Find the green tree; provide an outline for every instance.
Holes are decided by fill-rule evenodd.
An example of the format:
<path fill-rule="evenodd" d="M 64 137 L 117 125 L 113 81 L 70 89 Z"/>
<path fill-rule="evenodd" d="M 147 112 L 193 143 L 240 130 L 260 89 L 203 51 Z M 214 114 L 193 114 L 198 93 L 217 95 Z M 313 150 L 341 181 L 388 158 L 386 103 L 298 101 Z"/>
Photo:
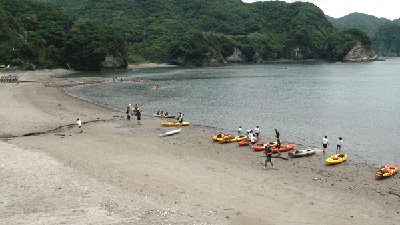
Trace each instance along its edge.
<path fill-rule="evenodd" d="M 71 66 L 78 70 L 101 70 L 101 63 L 105 58 L 108 53 L 118 55 L 120 54 L 125 55 L 126 47 L 125 42 L 120 34 L 115 29 L 108 25 L 98 21 L 90 20 L 78 20 L 71 29 L 68 39 L 66 42 L 66 50 Z"/>

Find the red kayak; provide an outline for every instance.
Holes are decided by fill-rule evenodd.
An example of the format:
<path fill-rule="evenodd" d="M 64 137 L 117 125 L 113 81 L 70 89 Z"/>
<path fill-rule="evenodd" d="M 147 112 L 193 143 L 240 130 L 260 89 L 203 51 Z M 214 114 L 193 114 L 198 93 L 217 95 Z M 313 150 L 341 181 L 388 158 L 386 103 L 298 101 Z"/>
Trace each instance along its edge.
<path fill-rule="evenodd" d="M 282 146 L 279 148 L 279 153 L 280 152 L 282 152 L 292 150 L 295 146 L 295 144 L 288 144 L 290 145 Z M 270 149 L 274 152 L 278 152 L 278 149 L 276 148 L 275 148 Z"/>
<path fill-rule="evenodd" d="M 251 141 L 247 139 L 242 141 L 240 141 L 239 144 L 238 142 L 239 146 L 245 146 L 251 144 Z M 258 138 L 257 139 L 256 137 L 255 142 L 257 142 Z"/>
<path fill-rule="evenodd" d="M 253 145 L 253 150 L 256 151 L 263 151 L 265 150 L 267 145 L 272 146 L 276 146 L 277 144 L 277 142 L 269 142 L 271 143 L 263 144 L 258 144 L 254 146 Z"/>

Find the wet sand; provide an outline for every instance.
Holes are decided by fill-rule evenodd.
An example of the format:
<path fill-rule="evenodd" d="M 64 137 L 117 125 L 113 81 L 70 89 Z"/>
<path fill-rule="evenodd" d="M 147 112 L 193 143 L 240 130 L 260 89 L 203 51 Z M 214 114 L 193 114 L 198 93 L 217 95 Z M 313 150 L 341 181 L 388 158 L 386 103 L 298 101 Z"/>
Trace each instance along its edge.
<path fill-rule="evenodd" d="M 399 198 L 400 190 L 400 174 L 384 180 L 375 180 L 375 174 L 378 169 L 364 163 L 354 163 L 350 154 L 346 162 L 333 166 L 327 166 L 324 160 L 335 152 L 334 147 L 330 146 L 326 155 L 319 154 L 307 157 L 285 160 L 273 158 L 274 169 L 262 170 L 265 158 L 262 152 L 253 152 L 250 147 L 239 147 L 237 143 L 220 144 L 211 141 L 212 136 L 224 131 L 216 128 L 196 126 L 181 127 L 182 133 L 162 138 L 158 134 L 178 128 L 170 127 L 161 127 L 159 123 L 169 120 L 152 117 L 150 112 L 142 112 L 142 125 L 138 125 L 134 119 L 127 121 L 124 113 L 99 106 L 64 94 L 61 90 L 62 86 L 77 85 L 77 78 L 51 78 L 71 71 L 64 70 L 46 70 L 33 72 L 17 73 L 22 81 L 19 85 L 10 83 L 0 84 L 0 138 L 0 169 L 1 183 L 0 224 L 7 224 L 112 224 L 332 224 L 398 224 L 400 220 Z M 94 78 L 86 77 L 81 79 L 85 84 L 93 82 L 111 82 L 105 78 Z M 272 140 L 273 130 L 267 133 L 262 127 L 261 138 Z M 84 133 L 80 133 L 76 123 L 77 117 L 82 120 Z M 144 68 L 159 65 L 149 64 L 135 67 Z M 283 140 L 286 145 L 291 140 Z"/>

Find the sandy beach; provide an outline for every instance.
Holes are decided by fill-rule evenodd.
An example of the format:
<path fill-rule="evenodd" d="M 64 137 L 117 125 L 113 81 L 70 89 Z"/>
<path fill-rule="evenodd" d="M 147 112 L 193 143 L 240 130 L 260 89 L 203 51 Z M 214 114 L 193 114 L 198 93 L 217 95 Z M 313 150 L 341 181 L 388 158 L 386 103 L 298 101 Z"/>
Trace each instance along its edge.
<path fill-rule="evenodd" d="M 53 77 L 73 72 L 65 69 L 7 73 L 19 76 L 21 83 L 0 83 L 0 174 L 1 178 L 0 193 L 0 224 L 247 224 L 400 224 L 400 173 L 384 180 L 375 180 L 376 167 L 354 161 L 350 154 L 346 162 L 333 166 L 327 166 L 324 159 L 334 154 L 336 146 L 332 143 L 326 155 L 318 154 L 306 157 L 285 159 L 273 158 L 274 169 L 262 170 L 265 158 L 263 152 L 255 152 L 248 146 L 239 147 L 237 143 L 218 144 L 212 141 L 211 137 L 226 131 L 191 124 L 187 127 L 181 127 L 182 133 L 161 138 L 159 134 L 178 128 L 172 127 L 161 127 L 160 123 L 168 120 L 151 116 L 152 112 L 142 112 L 142 125 L 138 125 L 135 119 L 128 121 L 124 112 L 110 109 L 69 96 L 62 92 L 62 87 L 73 85 L 83 85 L 96 82 L 112 82 L 106 78 L 80 77 L 72 78 L 55 78 Z M 261 137 L 273 141 L 273 127 L 261 127 Z M 137 69 L 166 65 L 147 64 L 129 67 Z M 82 120 L 83 133 L 79 133 L 76 123 L 77 117 Z M 286 145 L 291 140 L 283 140 Z"/>

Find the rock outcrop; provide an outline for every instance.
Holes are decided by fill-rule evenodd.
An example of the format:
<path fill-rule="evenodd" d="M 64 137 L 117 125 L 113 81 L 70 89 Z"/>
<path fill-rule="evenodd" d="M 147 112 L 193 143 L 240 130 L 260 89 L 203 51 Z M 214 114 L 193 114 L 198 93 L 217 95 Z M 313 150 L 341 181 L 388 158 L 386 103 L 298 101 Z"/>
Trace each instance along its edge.
<path fill-rule="evenodd" d="M 212 58 L 210 62 L 202 64 L 204 65 L 202 66 L 207 66 L 214 67 L 223 66 L 227 64 L 227 62 L 220 53 L 219 57 L 213 59 Z"/>
<path fill-rule="evenodd" d="M 126 59 L 121 53 L 113 54 L 108 53 L 105 58 L 105 60 L 101 62 L 101 65 L 102 69 L 125 69 L 127 68 L 128 64 Z"/>
<path fill-rule="evenodd" d="M 174 64 L 187 66 L 192 67 L 215 67 L 228 65 L 232 63 L 237 63 L 250 62 L 248 58 L 243 54 L 240 49 L 233 47 L 233 54 L 225 58 L 220 54 L 214 58 L 211 57 L 200 60 L 196 59 L 187 60 L 184 56 L 178 57 L 174 60 Z M 262 57 L 257 51 L 253 57 L 252 62 L 257 63 L 261 63 L 276 60 L 321 60 L 317 54 L 307 47 L 299 46 L 298 45 L 292 47 L 282 54 L 283 55 L 278 56 L 278 53 L 272 53 L 270 57 L 266 59 Z M 359 41 L 349 52 L 344 58 L 343 61 L 361 62 L 374 61 L 382 61 L 375 53 L 373 46 L 368 51 Z M 113 62 L 113 60 L 108 61 Z M 112 57 L 108 58 L 113 59 Z"/>
<path fill-rule="evenodd" d="M 235 47 L 234 46 L 234 51 L 232 55 L 227 57 L 226 60 L 227 62 L 231 63 L 235 63 L 246 62 L 246 57 L 242 54 L 241 50 Z"/>
<path fill-rule="evenodd" d="M 376 54 L 372 45 L 370 50 L 368 50 L 360 43 L 362 42 L 358 42 L 354 48 L 350 50 L 350 51 L 343 59 L 343 61 L 361 62 L 374 61 L 380 61 L 381 59 L 380 60 Z"/>

